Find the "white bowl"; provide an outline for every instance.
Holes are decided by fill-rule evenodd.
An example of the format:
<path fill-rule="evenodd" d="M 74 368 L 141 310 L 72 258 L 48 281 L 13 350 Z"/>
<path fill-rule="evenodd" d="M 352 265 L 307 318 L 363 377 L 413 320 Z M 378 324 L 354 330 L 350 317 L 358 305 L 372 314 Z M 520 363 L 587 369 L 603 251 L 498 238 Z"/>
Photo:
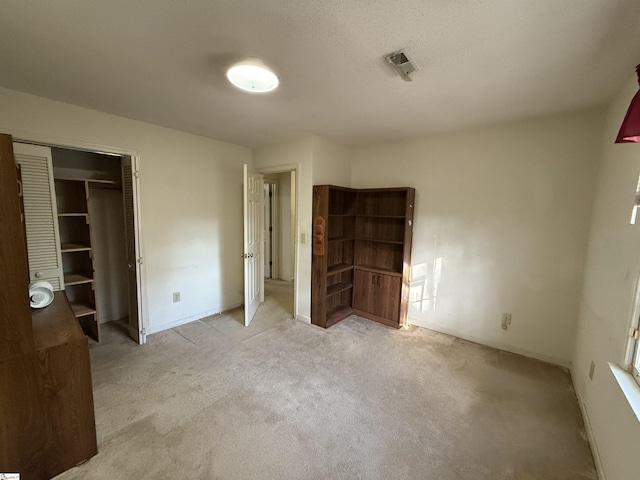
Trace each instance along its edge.
<path fill-rule="evenodd" d="M 36 281 L 29 285 L 29 296 L 31 308 L 43 308 L 52 303 L 54 297 L 53 286 L 49 282 L 43 281 Z"/>

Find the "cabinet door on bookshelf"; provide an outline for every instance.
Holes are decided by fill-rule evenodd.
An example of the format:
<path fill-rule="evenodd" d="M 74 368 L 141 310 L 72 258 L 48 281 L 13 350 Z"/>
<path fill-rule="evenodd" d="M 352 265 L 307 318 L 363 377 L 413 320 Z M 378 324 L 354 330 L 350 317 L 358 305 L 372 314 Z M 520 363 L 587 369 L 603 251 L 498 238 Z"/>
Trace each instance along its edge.
<path fill-rule="evenodd" d="M 399 323 L 401 294 L 401 278 L 397 276 L 387 275 L 357 269 L 355 272 L 354 279 L 354 292 L 353 301 L 354 309 L 382 318 L 395 325 Z"/>

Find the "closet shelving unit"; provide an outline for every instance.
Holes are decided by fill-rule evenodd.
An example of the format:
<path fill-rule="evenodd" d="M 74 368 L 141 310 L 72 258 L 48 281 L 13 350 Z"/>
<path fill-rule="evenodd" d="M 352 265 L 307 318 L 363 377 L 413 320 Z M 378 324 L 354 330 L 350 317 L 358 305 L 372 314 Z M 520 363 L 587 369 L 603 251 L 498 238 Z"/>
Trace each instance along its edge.
<path fill-rule="evenodd" d="M 84 332 L 96 341 L 100 342 L 100 328 L 96 297 L 96 293 L 93 244 L 90 215 L 88 205 L 89 193 L 92 185 L 117 188 L 116 181 L 81 178 L 67 178 L 55 177 L 55 186 L 61 249 L 64 278 L 65 290 L 75 316 L 78 320 Z"/>
<path fill-rule="evenodd" d="M 327 185 L 314 186 L 313 221 L 312 303 L 312 323 L 327 328 L 353 313 L 390 326 L 401 327 L 406 321 L 409 289 L 410 259 L 415 192 L 414 188 L 354 189 Z"/>

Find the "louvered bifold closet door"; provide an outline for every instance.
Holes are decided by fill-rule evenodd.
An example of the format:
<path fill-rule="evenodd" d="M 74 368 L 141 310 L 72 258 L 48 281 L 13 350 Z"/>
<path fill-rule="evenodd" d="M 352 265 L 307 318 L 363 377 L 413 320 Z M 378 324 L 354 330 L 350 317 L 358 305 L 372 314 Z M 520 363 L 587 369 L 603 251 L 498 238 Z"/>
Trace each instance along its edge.
<path fill-rule="evenodd" d="M 47 147 L 18 143 L 14 143 L 14 154 L 16 162 L 21 166 L 22 184 L 30 281 L 44 280 L 50 282 L 55 290 L 64 290 L 63 270 L 62 266 L 53 175 L 51 149 Z"/>
<path fill-rule="evenodd" d="M 136 226 L 134 190 L 137 188 L 134 164 L 131 157 L 126 156 L 122 158 L 122 181 L 125 227 L 126 245 L 128 268 L 129 319 L 129 334 L 136 342 L 141 343 L 144 341 L 141 331 L 138 305 L 137 288 L 137 281 L 139 264 L 137 260 L 136 247 Z"/>

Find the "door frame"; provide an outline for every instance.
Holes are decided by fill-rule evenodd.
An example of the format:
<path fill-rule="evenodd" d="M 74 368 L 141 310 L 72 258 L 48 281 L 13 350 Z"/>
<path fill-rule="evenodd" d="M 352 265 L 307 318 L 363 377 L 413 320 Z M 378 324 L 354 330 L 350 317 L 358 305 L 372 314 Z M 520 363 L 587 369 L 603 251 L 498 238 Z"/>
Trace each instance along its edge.
<path fill-rule="evenodd" d="M 299 289 L 298 268 L 298 255 L 299 251 L 298 246 L 298 240 L 300 237 L 299 212 L 300 182 L 300 164 L 295 163 L 293 164 L 283 164 L 259 168 L 255 168 L 256 171 L 263 174 L 271 174 L 295 172 L 295 194 L 294 237 L 294 241 L 292 246 L 293 250 L 293 262 L 292 269 L 294 277 L 294 318 L 299 319 L 298 306 Z"/>
<path fill-rule="evenodd" d="M 75 140 L 66 140 L 45 135 L 34 135 L 10 129 L 4 129 L 5 133 L 9 134 L 13 137 L 13 141 L 45 146 L 69 149 L 114 156 L 130 156 L 136 172 L 139 172 L 141 163 L 139 151 Z M 140 190 L 140 179 L 133 177 L 137 184 L 133 194 L 135 222 L 135 244 L 140 261 L 137 264 L 137 277 L 138 315 L 141 332 L 140 336 L 142 344 L 146 343 L 148 321 L 148 299 L 146 289 L 146 268 L 143 260 L 145 256 L 142 235 L 142 224 Z"/>
<path fill-rule="evenodd" d="M 279 197 L 280 191 L 279 186 L 279 182 L 280 181 L 268 178 L 264 178 L 264 185 L 269 185 L 269 191 L 272 195 L 269 201 L 269 209 L 271 225 L 272 229 L 270 237 L 270 256 L 271 262 L 270 275 L 269 279 L 278 279 L 280 276 L 279 263 L 280 259 L 279 250 L 279 243 L 280 239 L 279 230 Z"/>

